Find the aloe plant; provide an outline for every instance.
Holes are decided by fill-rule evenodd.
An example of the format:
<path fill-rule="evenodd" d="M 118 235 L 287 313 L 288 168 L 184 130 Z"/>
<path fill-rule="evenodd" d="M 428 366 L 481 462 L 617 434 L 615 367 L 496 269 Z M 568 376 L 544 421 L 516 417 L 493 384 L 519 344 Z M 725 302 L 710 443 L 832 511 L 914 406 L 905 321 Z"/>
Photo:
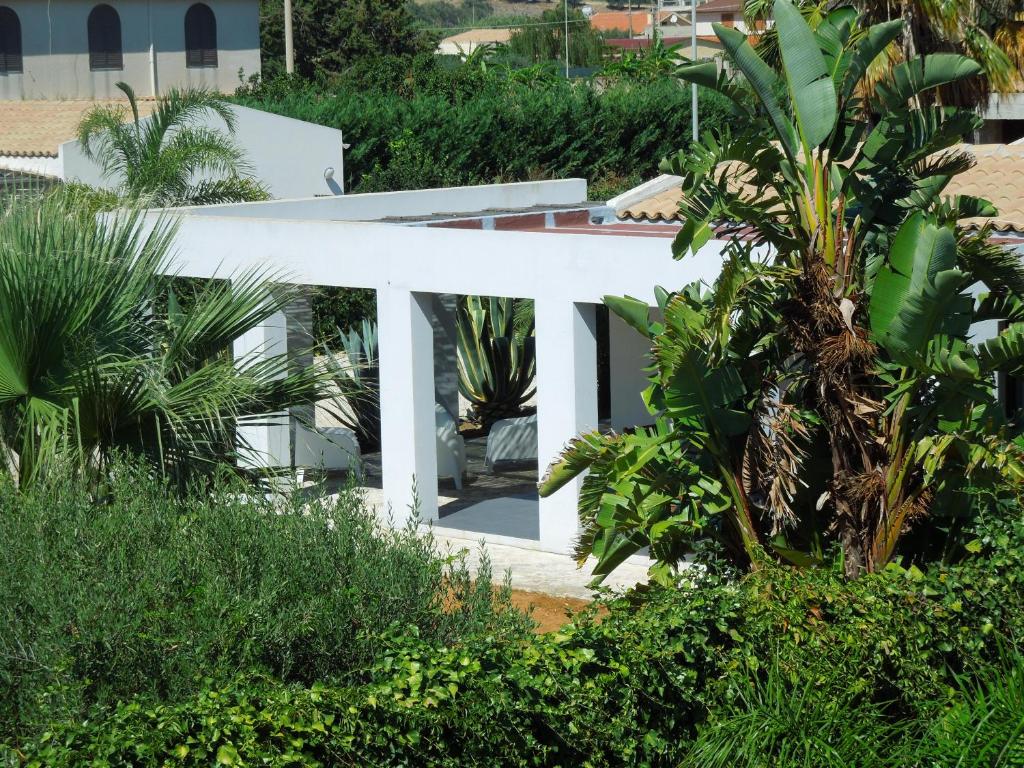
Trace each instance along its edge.
<path fill-rule="evenodd" d="M 519 415 L 524 405 L 535 394 L 535 344 L 532 302 L 503 297 L 466 296 L 460 303 L 457 319 L 457 348 L 460 393 L 471 403 L 474 415 L 487 427 L 498 419 Z"/>
<path fill-rule="evenodd" d="M 378 339 L 376 324 L 363 318 L 359 330 L 352 328 L 347 333 L 338 328 L 338 336 L 345 355 L 345 363 L 340 362 L 332 350 L 324 348 L 324 358 L 331 378 L 347 404 L 347 408 L 331 408 L 332 415 L 355 433 L 363 452 L 374 452 L 380 449 L 380 418 Z"/>

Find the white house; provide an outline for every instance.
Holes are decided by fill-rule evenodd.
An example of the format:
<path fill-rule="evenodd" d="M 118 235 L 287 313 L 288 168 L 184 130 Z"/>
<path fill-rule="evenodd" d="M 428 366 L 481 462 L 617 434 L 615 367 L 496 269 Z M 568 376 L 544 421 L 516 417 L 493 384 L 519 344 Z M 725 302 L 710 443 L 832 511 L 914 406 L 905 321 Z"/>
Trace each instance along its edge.
<path fill-rule="evenodd" d="M 150 223 L 171 217 L 178 223 L 174 245 L 180 274 L 199 277 L 224 276 L 253 267 L 270 270 L 299 285 L 371 288 L 376 290 L 379 342 L 383 496 L 399 523 L 407 518 L 416 490 L 421 518 L 451 529 L 461 525 L 476 538 L 554 552 L 568 552 L 578 531 L 577 485 L 567 486 L 547 499 L 525 492 L 489 508 L 494 525 L 482 528 L 439 509 L 435 412 L 437 381 L 456 368 L 453 346 L 435 343 L 450 303 L 439 299 L 453 294 L 532 298 L 535 303 L 537 366 L 536 455 L 542 470 L 577 433 L 598 428 L 597 307 L 608 293 L 652 298 L 655 284 L 675 288 L 698 279 L 713 279 L 719 271 L 722 242 L 710 241 L 696 259 L 672 260 L 669 247 L 679 224 L 622 224 L 604 203 L 587 202 L 585 180 L 554 181 L 276 201 L 150 212 Z M 648 341 L 612 316 L 607 337 L 610 366 L 610 427 L 618 429 L 650 421 L 641 399 Z M 250 444 L 266 451 L 267 464 L 288 465 L 289 422 L 283 417 L 276 426 L 247 427 Z M 289 327 L 282 315 L 241 341 L 238 351 L 281 349 Z"/>
<path fill-rule="evenodd" d="M 249 172 L 266 185 L 272 197 L 282 198 L 342 194 L 344 141 L 339 130 L 232 104 L 236 125 L 234 139 L 245 152 Z M 0 170 L 60 181 L 79 181 L 103 188 L 117 186 L 118 179 L 104 178 L 97 164 L 85 156 L 76 138 L 77 127 L 84 114 L 98 102 L 86 101 L 40 101 L 0 102 Z M 208 126 L 217 130 L 226 130 L 223 121 L 211 112 L 203 118 Z M 155 105 L 153 99 L 139 102 L 140 114 L 148 115 Z M 128 119 L 127 104 L 121 101 Z"/>
<path fill-rule="evenodd" d="M 0 100 L 35 99 L 105 99 L 120 96 L 114 85 L 120 80 L 129 83 L 139 96 L 156 96 L 173 86 L 204 86 L 223 91 L 232 91 L 243 77 L 260 73 L 259 3 L 255 0 L 107 0 L 0 0 Z"/>

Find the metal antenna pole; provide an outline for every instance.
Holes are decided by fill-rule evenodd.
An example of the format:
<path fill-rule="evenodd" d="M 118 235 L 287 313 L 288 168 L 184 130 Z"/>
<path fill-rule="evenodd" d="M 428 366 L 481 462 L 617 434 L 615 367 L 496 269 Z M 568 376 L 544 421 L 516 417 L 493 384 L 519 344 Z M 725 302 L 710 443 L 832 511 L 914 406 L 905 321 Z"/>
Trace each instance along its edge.
<path fill-rule="evenodd" d="M 564 34 L 565 42 L 565 74 L 567 81 L 569 78 L 569 16 L 568 12 L 569 6 L 569 0 L 563 0 L 564 4 L 564 10 L 565 30 Z"/>
<path fill-rule="evenodd" d="M 293 31 L 292 8 L 292 0 L 284 0 L 284 27 L 285 45 L 286 71 L 289 75 L 294 73 L 294 54 Z"/>
<path fill-rule="evenodd" d="M 697 0 L 690 0 L 691 4 L 691 58 L 695 63 L 698 57 L 697 18 L 696 12 Z M 691 106 L 692 118 L 692 136 L 694 143 L 699 140 L 698 97 L 698 91 L 696 83 L 692 83 L 692 102 Z"/>

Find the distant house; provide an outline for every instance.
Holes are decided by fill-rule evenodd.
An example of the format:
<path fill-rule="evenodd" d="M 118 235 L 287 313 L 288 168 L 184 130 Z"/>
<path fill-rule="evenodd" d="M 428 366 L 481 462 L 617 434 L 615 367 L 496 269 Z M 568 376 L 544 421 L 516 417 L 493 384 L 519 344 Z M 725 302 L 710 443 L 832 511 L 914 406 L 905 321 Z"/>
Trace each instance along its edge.
<path fill-rule="evenodd" d="M 502 44 L 507 44 L 515 30 L 509 29 L 472 29 L 445 38 L 440 41 L 437 50 L 438 54 L 448 55 L 467 56 L 471 54 L 480 47 L 492 47 Z"/>
<path fill-rule="evenodd" d="M 980 110 L 981 116 L 986 121 L 978 133 L 978 142 L 983 143 L 996 143 L 1001 142 L 1018 144 L 1024 142 L 1024 92 L 1005 94 L 992 94 L 987 105 Z"/>
<path fill-rule="evenodd" d="M 0 100 L 35 99 L 107 99 L 121 96 L 114 84 L 124 80 L 142 97 L 158 95 L 173 86 L 203 86 L 229 92 L 239 84 L 239 77 L 260 73 L 259 6 L 258 0 L 158 0 L 107 0 L 101 3 L 78 0 L 0 0 Z"/>
<path fill-rule="evenodd" d="M 595 31 L 604 32 L 626 32 L 635 35 L 643 35 L 650 25 L 651 15 L 649 11 L 635 10 L 631 11 L 613 11 L 593 13 L 590 17 L 591 26 Z"/>
<path fill-rule="evenodd" d="M 77 181 L 103 188 L 115 187 L 120 180 L 105 177 L 95 162 L 86 157 L 76 139 L 78 125 L 84 114 L 96 104 L 113 102 L 26 100 L 0 105 L 0 191 L 18 187 L 44 186 L 55 181 Z M 273 198 L 284 198 L 340 194 L 343 175 L 343 135 L 338 130 L 233 104 L 236 127 L 234 139 L 245 154 L 249 172 L 266 185 Z M 212 129 L 224 130 L 223 120 L 211 113 L 200 119 Z M 148 116 L 157 103 L 148 98 L 138 103 L 141 116 Z"/>

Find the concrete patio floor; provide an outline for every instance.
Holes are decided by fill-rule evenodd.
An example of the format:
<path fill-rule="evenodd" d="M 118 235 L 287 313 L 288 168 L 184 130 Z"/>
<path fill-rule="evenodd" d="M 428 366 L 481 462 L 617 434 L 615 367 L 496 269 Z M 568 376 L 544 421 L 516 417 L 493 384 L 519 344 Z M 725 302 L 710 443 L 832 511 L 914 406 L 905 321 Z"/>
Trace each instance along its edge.
<path fill-rule="evenodd" d="M 537 491 L 537 467 L 531 463 L 499 466 L 494 473 L 486 472 L 483 459 L 487 438 L 466 439 L 467 473 L 461 490 L 455 490 L 452 480 L 440 480 L 438 492 L 439 519 L 422 526 L 424 531 L 430 531 L 440 552 L 464 551 L 471 571 L 477 572 L 483 551 L 489 556 L 493 583 L 500 584 L 509 572 L 512 588 L 557 596 L 590 599 L 595 594 L 589 586 L 596 560 L 592 557 L 582 569 L 571 556 L 541 551 L 537 548 L 539 535 L 539 511 Z M 647 581 L 648 557 L 636 556 L 622 564 L 603 584 L 614 590 L 623 590 Z M 379 454 L 363 456 L 364 468 L 363 490 L 368 503 L 382 515 L 387 514 L 381 489 Z"/>

